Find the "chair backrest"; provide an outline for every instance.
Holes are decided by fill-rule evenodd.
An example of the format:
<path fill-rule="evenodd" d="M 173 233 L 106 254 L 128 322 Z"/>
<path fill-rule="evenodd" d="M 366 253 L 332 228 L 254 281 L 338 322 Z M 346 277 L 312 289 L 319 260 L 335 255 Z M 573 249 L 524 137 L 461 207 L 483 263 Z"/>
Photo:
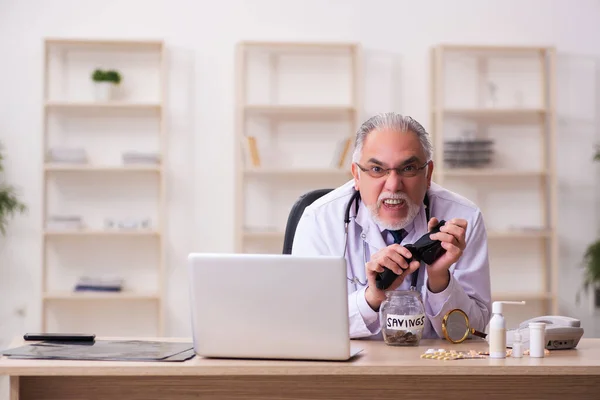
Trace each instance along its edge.
<path fill-rule="evenodd" d="M 299 197 L 292 207 L 287 221 L 284 238 L 283 254 L 291 254 L 292 250 L 295 233 L 298 223 L 306 207 L 313 203 L 314 201 L 333 190 L 334 189 L 317 189 L 308 192 Z"/>

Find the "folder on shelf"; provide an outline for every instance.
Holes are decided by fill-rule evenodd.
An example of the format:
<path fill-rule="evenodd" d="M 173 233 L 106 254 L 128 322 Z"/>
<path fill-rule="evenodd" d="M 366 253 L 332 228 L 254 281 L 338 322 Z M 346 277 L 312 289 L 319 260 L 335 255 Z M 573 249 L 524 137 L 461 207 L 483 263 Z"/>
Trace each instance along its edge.
<path fill-rule="evenodd" d="M 38 342 L 3 351 L 2 355 L 15 359 L 37 359 L 70 360 L 111 361 L 136 361 L 159 362 L 172 362 L 183 361 L 192 358 L 195 354 L 192 343 L 131 340 L 97 340 L 91 343 L 85 342 L 78 343 Z"/>

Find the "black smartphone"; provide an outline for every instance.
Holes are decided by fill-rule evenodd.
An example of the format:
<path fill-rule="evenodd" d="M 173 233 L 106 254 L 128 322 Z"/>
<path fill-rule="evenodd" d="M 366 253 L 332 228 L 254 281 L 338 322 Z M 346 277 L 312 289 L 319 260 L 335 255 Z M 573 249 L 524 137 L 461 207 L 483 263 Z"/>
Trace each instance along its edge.
<path fill-rule="evenodd" d="M 95 340 L 95 334 L 73 333 L 26 333 L 24 336 L 24 340 L 29 341 L 45 341 L 68 342 L 91 342 Z"/>

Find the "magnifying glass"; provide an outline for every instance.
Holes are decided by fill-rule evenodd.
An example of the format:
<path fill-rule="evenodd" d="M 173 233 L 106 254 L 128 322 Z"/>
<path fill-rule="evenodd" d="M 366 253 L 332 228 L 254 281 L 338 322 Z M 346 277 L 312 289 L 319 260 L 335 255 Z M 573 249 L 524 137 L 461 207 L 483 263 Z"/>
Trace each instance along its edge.
<path fill-rule="evenodd" d="M 442 321 L 442 330 L 444 335 L 447 340 L 455 344 L 464 342 L 470 334 L 483 338 L 486 338 L 487 334 L 478 331 L 470 327 L 469 319 L 465 312 L 459 309 L 453 309 L 445 315 Z"/>

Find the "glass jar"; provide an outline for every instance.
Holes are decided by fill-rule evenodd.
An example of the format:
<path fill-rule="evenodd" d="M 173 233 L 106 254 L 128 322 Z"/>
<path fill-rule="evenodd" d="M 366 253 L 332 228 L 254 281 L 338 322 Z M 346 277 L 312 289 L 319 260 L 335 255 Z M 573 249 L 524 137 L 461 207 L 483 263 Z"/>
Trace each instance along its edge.
<path fill-rule="evenodd" d="M 425 324 L 425 308 L 420 293 L 414 290 L 406 291 L 390 291 L 386 292 L 386 298 L 382 303 L 380 307 L 379 313 L 383 337 L 386 344 L 396 346 L 418 346 L 422 336 Z"/>

